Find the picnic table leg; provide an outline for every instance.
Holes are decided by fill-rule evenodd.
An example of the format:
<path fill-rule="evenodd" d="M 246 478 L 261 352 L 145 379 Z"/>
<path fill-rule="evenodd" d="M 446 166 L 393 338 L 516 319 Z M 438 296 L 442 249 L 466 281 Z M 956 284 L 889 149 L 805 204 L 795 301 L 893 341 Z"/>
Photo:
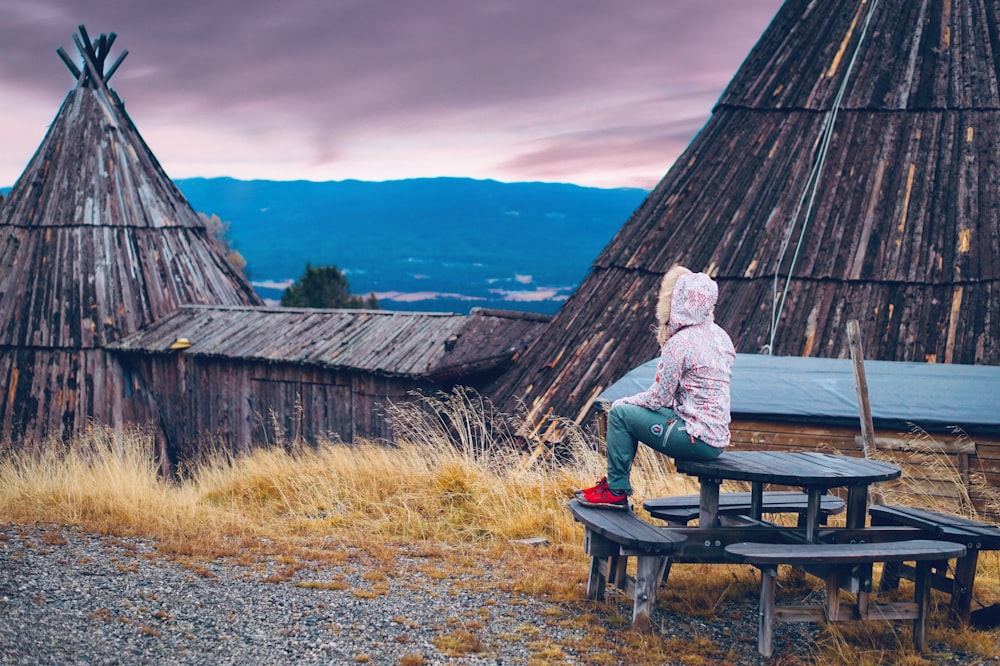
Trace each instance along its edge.
<path fill-rule="evenodd" d="M 718 514 L 720 489 L 721 481 L 712 479 L 700 478 L 700 487 L 699 527 L 718 527 Z"/>
<path fill-rule="evenodd" d="M 888 562 L 883 565 L 879 586 L 879 592 L 887 592 L 898 588 L 901 577 L 900 571 L 903 563 Z"/>
<path fill-rule="evenodd" d="M 666 558 L 657 556 L 638 556 L 637 561 L 637 566 L 633 604 L 633 617 L 632 628 L 640 632 L 649 632 L 652 628 L 652 622 L 651 618 L 656 599 L 656 591 L 662 578 L 664 569 L 666 565 Z"/>
<path fill-rule="evenodd" d="M 670 572 L 673 558 L 669 557 L 665 557 L 665 564 L 661 578 L 661 585 L 666 585 Z"/>
<path fill-rule="evenodd" d="M 953 619 L 964 624 L 969 622 L 971 614 L 971 602 L 979 552 L 980 551 L 967 547 L 965 556 L 957 559 L 954 577 L 954 586 L 951 598 L 950 611 Z"/>
<path fill-rule="evenodd" d="M 759 619 L 758 650 L 761 655 L 768 658 L 772 656 L 773 652 L 774 613 L 775 607 L 775 582 L 777 574 L 777 565 L 772 565 L 761 566 L 761 584 L 759 606 Z"/>
<path fill-rule="evenodd" d="M 604 594 L 609 575 L 614 575 L 614 565 L 620 551 L 620 546 L 588 528 L 585 532 L 584 541 L 584 552 L 592 557 L 587 590 L 588 598 L 600 601 L 604 600 Z M 608 574 L 604 574 L 603 562 L 607 558 L 607 568 Z"/>
<path fill-rule="evenodd" d="M 753 482 L 751 488 L 751 517 L 759 521 L 762 517 L 763 497 L 763 482 Z"/>
<path fill-rule="evenodd" d="M 595 556 L 591 558 L 591 563 L 588 580 L 587 593 L 588 598 L 599 601 L 603 601 L 606 584 L 606 580 L 601 570 L 602 558 Z"/>
<path fill-rule="evenodd" d="M 886 592 L 898 589 L 901 578 L 902 563 L 894 562 L 886 562 L 883 566 L 878 588 L 879 592 Z M 871 524 L 873 527 L 885 525 L 889 525 L 889 522 L 881 520 L 873 514 Z"/>
<path fill-rule="evenodd" d="M 872 576 L 873 567 L 871 563 L 856 566 L 855 571 L 858 581 L 858 590 L 856 594 L 856 615 L 857 619 L 868 619 Z"/>
<path fill-rule="evenodd" d="M 868 499 L 868 485 L 863 485 L 849 486 L 846 513 L 846 528 L 863 528 L 866 523 Z M 851 592 L 857 592 L 860 588 L 859 579 L 853 575 L 844 577 L 841 582 L 842 586 Z"/>
<path fill-rule="evenodd" d="M 840 621 L 840 569 L 836 568 L 828 574 L 826 580 L 826 611 L 827 621 L 832 622 Z"/>
<path fill-rule="evenodd" d="M 806 535 L 806 540 L 810 543 L 814 543 L 817 527 L 821 500 L 821 496 L 825 493 L 825 489 L 813 488 L 809 488 L 807 494 Z"/>
<path fill-rule="evenodd" d="M 610 572 L 611 580 L 618 588 L 623 590 L 627 589 L 628 584 L 627 575 L 627 570 L 628 556 L 617 554 L 611 558 L 611 567 Z"/>
<path fill-rule="evenodd" d="M 930 562 L 915 562 L 914 599 L 917 605 L 917 616 L 913 623 L 913 637 L 915 649 L 919 652 L 925 651 L 927 646 L 928 610 L 930 595 Z"/>
<path fill-rule="evenodd" d="M 866 485 L 849 487 L 846 514 L 846 528 L 855 528 L 864 527 L 866 518 L 868 489 Z"/>

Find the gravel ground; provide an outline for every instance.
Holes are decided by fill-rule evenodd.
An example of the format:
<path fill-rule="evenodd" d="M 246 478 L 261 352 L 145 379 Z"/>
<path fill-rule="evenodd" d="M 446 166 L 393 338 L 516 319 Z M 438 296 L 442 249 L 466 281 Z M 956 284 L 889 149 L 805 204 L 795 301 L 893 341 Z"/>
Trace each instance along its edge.
<path fill-rule="evenodd" d="M 337 562 L 290 572 L 280 557 L 261 565 L 245 566 L 226 561 L 185 564 L 157 555 L 152 541 L 97 536 L 58 526 L 27 526 L 0 523 L 0 664 L 465 664 L 590 663 L 595 654 L 579 654 L 588 644 L 586 623 L 570 621 L 589 611 L 589 602 L 554 602 L 505 590 L 488 566 L 475 568 L 475 585 L 463 576 L 437 575 L 420 555 L 397 554 L 393 576 L 365 575 L 365 552 L 347 553 Z M 720 608 L 719 619 L 709 622 L 658 611 L 660 630 L 683 639 L 707 638 L 739 655 L 735 664 L 769 664 L 756 654 L 756 607 Z M 779 625 L 775 641 L 784 663 L 807 663 L 804 652 L 819 629 L 814 624 Z M 983 664 L 941 651 L 934 664 Z M 441 643 L 446 638 L 458 638 L 458 656 Z M 787 659 L 789 654 L 800 654 L 803 661 Z"/>

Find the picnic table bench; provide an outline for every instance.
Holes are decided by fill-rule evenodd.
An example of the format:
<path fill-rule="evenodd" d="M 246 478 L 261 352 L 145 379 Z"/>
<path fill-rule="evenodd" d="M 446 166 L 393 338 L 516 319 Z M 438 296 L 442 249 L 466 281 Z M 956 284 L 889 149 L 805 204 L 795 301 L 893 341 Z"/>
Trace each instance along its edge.
<path fill-rule="evenodd" d="M 948 563 L 946 558 L 934 565 L 930 582 L 933 588 L 948 593 L 951 599 L 950 607 L 953 618 L 965 624 L 970 620 L 971 604 L 979 553 L 983 551 L 1000 550 L 1000 527 L 983 523 L 964 517 L 918 508 L 893 505 L 874 505 L 869 508 L 872 526 L 904 526 L 926 530 L 934 539 L 962 544 L 965 548 L 965 555 L 957 559 L 953 576 L 948 578 Z M 900 578 L 913 580 L 915 573 L 913 567 L 900 563 L 891 563 L 884 568 L 880 582 L 880 590 L 896 589 Z"/>
<path fill-rule="evenodd" d="M 816 543 L 782 544 L 745 542 L 728 545 L 725 550 L 732 559 L 755 566 L 761 571 L 760 604 L 758 651 L 765 658 L 773 655 L 773 632 L 775 622 L 861 620 L 875 619 L 882 620 L 913 619 L 913 643 L 920 652 L 927 648 L 927 608 L 929 600 L 929 570 L 931 562 L 965 555 L 965 546 L 947 541 L 927 540 L 905 540 L 885 543 L 859 543 L 825 544 Z M 775 602 L 775 582 L 779 565 L 805 566 L 820 563 L 828 567 L 826 597 L 825 604 L 777 606 Z M 915 589 L 913 602 L 870 603 L 872 565 L 877 562 L 902 562 L 915 561 Z M 841 579 L 846 575 L 858 576 L 861 582 L 853 604 L 840 604 Z"/>
<path fill-rule="evenodd" d="M 699 517 L 701 509 L 701 494 L 662 497 L 644 500 L 643 506 L 653 518 L 666 521 L 668 524 L 682 526 Z M 762 493 L 760 512 L 765 514 L 788 513 L 798 513 L 799 523 L 803 526 L 808 510 L 808 494 L 798 491 L 766 491 Z M 719 494 L 717 513 L 725 516 L 742 515 L 753 516 L 753 492 L 726 492 Z M 833 495 L 821 495 L 819 509 L 820 523 L 824 525 L 829 515 L 843 512 L 846 504 L 844 500 Z"/>
<path fill-rule="evenodd" d="M 656 596 L 656 591 L 662 579 L 668 556 L 686 541 L 686 537 L 665 528 L 655 526 L 637 516 L 629 509 L 597 509 L 583 505 L 574 499 L 569 504 L 575 519 L 585 526 L 584 551 L 591 559 L 587 593 L 589 599 L 603 600 L 606 584 L 610 582 L 622 589 L 633 598 L 633 612 L 632 627 L 640 631 L 649 631 L 652 626 L 651 618 Z M 636 574 L 633 578 L 627 574 L 626 565 L 628 556 L 637 556 Z"/>

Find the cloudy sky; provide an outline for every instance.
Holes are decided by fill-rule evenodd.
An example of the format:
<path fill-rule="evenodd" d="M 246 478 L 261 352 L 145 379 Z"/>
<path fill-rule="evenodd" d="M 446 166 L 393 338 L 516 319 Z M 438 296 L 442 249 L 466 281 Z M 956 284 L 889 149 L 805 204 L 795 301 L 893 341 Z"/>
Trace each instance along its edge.
<path fill-rule="evenodd" d="M 79 63 L 72 36 L 82 22 L 90 34 L 117 33 L 111 60 L 124 48 L 130 52 L 111 82 L 143 136 L 171 178 L 228 175 L 244 179 L 381 180 L 423 176 L 463 176 L 511 181 L 538 180 L 608 187 L 626 186 L 653 187 L 709 116 L 711 107 L 780 6 L 778 0 L 262 0 L 0 0 L 0 186 L 12 185 L 29 160 L 74 81 L 54 51 L 61 46 Z"/>

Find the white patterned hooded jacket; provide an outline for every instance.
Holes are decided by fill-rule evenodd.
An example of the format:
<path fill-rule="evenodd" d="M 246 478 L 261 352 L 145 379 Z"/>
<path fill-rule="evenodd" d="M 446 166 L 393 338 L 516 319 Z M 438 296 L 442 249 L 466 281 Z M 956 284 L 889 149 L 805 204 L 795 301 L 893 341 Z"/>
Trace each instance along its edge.
<path fill-rule="evenodd" d="M 648 389 L 635 395 L 619 399 L 616 403 L 631 404 L 654 410 L 669 407 L 687 424 L 688 434 L 720 449 L 730 444 L 730 386 L 735 353 L 733 344 L 727 333 L 713 321 L 718 295 L 718 286 L 706 273 L 688 273 L 676 278 L 671 299 L 668 326 L 669 336 L 662 347 L 654 381 Z"/>

